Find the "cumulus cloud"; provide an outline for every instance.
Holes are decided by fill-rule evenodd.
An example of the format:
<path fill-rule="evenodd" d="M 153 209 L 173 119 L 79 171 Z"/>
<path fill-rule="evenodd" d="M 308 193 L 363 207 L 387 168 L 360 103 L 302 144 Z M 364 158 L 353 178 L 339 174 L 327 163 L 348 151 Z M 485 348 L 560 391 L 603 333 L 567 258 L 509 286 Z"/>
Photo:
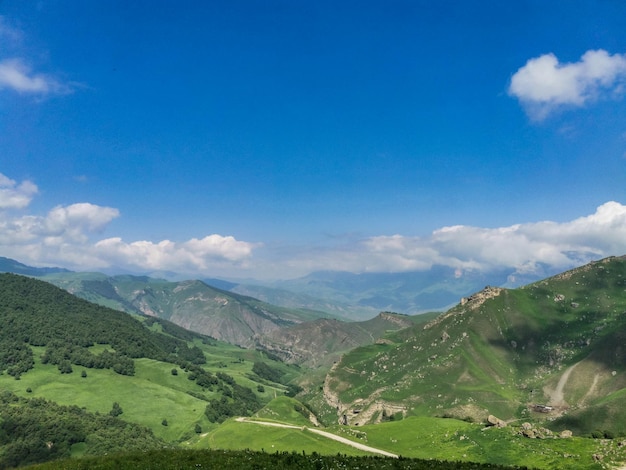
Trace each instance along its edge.
<path fill-rule="evenodd" d="M 512 76 L 508 91 L 510 95 L 516 97 L 525 107 L 531 118 L 538 120 L 543 119 L 555 110 L 564 106 L 574 106 L 579 107 L 596 100 L 603 96 L 618 95 L 622 94 L 626 75 L 626 54 L 618 54 L 610 55 L 607 51 L 601 49 L 586 51 L 579 61 L 574 63 L 560 63 L 557 57 L 551 53 L 531 59 Z"/>
<path fill-rule="evenodd" d="M 435 230 L 427 237 L 415 237 L 399 235 L 390 235 L 371 237 L 352 244 L 308 252 L 290 259 L 285 265 L 295 273 L 303 274 L 316 270 L 341 270 L 357 272 L 382 272 L 425 271 L 436 265 L 454 268 L 459 277 L 465 271 L 474 270 L 486 272 L 498 269 L 510 269 L 512 273 L 528 274 L 541 273 L 545 267 L 553 271 L 566 269 L 608 256 L 626 254 L 626 206 L 616 202 L 608 202 L 598 207 L 593 214 L 562 223 L 547 221 L 518 224 L 505 227 L 489 228 L 462 225 L 445 227 Z"/>
<path fill-rule="evenodd" d="M 257 244 L 236 240 L 233 236 L 210 235 L 200 239 L 194 238 L 180 243 L 168 240 L 126 242 L 120 237 L 113 237 L 97 240 L 95 236 L 106 228 L 112 220 L 120 216 L 118 209 L 85 203 L 80 203 L 67 206 L 56 206 L 44 216 L 34 216 L 8 217 L 6 213 L 0 215 L 0 254 L 37 265 L 54 265 L 79 270 L 87 270 L 111 268 L 142 272 L 157 270 L 168 270 L 186 273 L 202 273 L 235 266 L 243 266 Z"/>
<path fill-rule="evenodd" d="M 15 258 L 22 262 L 38 265 L 55 265 L 80 270 L 111 268 L 143 272 L 153 270 L 178 270 L 185 273 L 201 273 L 234 266 L 243 267 L 257 244 L 237 240 L 233 237 L 214 234 L 181 242 L 166 240 L 156 242 L 150 241 L 125 242 L 119 236 L 98 240 L 98 236 L 104 232 L 112 221 L 121 215 L 118 209 L 84 202 L 53 207 L 46 215 L 22 214 L 38 191 L 36 184 L 26 180 L 20 184 L 0 173 L 0 255 Z"/>
<path fill-rule="evenodd" d="M 24 180 L 18 186 L 17 182 L 0 173 L 0 210 L 5 209 L 20 209 L 29 205 L 34 195 L 37 194 L 38 190 L 37 186 L 29 180 Z"/>
<path fill-rule="evenodd" d="M 33 265 L 53 265 L 78 270 L 127 270 L 132 272 L 173 271 L 188 275 L 280 278 L 295 277 L 319 270 L 335 270 L 357 272 L 388 272 L 425 271 L 435 266 L 452 267 L 458 277 L 469 271 L 510 270 L 512 274 L 541 274 L 544 270 L 555 271 L 568 269 L 595 259 L 626 253 L 626 206 L 614 201 L 603 204 L 591 214 L 566 222 L 540 221 L 493 228 L 459 225 L 439 228 L 427 236 L 383 235 L 360 239 L 349 238 L 333 240 L 333 245 L 301 247 L 267 246 L 217 234 L 182 241 L 162 240 L 126 241 L 120 236 L 103 236 L 111 223 L 121 215 L 118 209 L 84 202 L 53 207 L 44 216 L 25 213 L 31 200 L 38 192 L 37 185 L 27 180 L 19 183 L 0 173 L 0 254 Z"/>
<path fill-rule="evenodd" d="M 214 234 L 200 239 L 192 239 L 188 241 L 179 243 L 167 240 L 156 243 L 149 241 L 140 241 L 127 243 L 118 237 L 101 240 L 95 244 L 94 251 L 102 258 L 115 265 L 142 270 L 167 270 L 200 273 L 220 267 L 242 264 L 251 255 L 255 244 L 237 240 L 231 236 L 223 236 Z"/>
<path fill-rule="evenodd" d="M 12 216 L 5 212 L 0 214 L 0 245 L 21 245 L 39 242 L 49 246 L 60 245 L 67 245 L 71 243 L 87 243 L 90 234 L 99 232 L 115 218 L 119 216 L 119 211 L 113 208 L 99 206 L 88 203 L 78 203 L 67 206 L 58 206 L 49 211 L 46 216 L 26 215 Z"/>

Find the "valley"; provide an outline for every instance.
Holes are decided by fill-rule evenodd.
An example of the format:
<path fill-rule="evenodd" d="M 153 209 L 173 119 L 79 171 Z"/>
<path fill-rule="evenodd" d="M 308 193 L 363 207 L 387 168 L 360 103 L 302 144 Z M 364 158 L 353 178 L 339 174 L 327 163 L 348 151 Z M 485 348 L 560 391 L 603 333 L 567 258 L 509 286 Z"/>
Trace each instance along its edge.
<path fill-rule="evenodd" d="M 37 454 L 40 462 L 66 457 L 62 467 L 109 452 L 168 447 L 194 452 L 220 450 L 268 453 L 362 456 L 380 455 L 441 461 L 470 463 L 539 468 L 617 468 L 626 461 L 626 257 L 611 257 L 515 289 L 489 286 L 465 297 L 446 312 L 412 316 L 382 311 L 368 320 L 350 321 L 321 311 L 276 306 L 196 281 L 168 281 L 143 277 L 31 270 L 28 276 L 0 273 L 0 468 L 37 462 L 24 456 Z M 35 418 L 36 404 L 59 418 L 46 418 L 54 427 L 41 426 L 42 437 L 18 442 L 10 431 Z M 107 428 L 126 424 L 136 426 L 142 440 L 125 444 L 109 439 Z M 108 417 L 100 430 L 73 429 L 63 413 L 81 411 L 88 421 Z M 40 468 L 55 468 L 53 461 Z"/>

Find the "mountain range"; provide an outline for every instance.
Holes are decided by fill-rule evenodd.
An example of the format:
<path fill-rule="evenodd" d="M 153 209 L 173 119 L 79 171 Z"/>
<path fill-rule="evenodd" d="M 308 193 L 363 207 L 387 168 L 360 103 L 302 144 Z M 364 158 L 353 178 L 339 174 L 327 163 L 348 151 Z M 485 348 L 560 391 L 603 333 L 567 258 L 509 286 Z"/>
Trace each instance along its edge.
<path fill-rule="evenodd" d="M 322 365 L 338 358 L 339 354 L 355 347 L 373 342 L 388 330 L 396 330 L 413 324 L 411 317 L 390 313 L 380 314 L 369 320 L 349 324 L 344 317 L 337 318 L 326 311 L 316 310 L 295 306 L 278 306 L 244 295 L 211 286 L 200 280 L 170 281 L 143 276 L 122 275 L 110 276 L 100 273 L 80 273 L 52 268 L 39 268 L 29 267 L 11 259 L 0 258 L 0 270 L 30 275 L 51 283 L 83 299 L 124 312 L 165 319 L 179 326 L 241 347 L 262 349 L 275 354 L 288 362 Z M 214 281 L 226 288 L 236 286 L 225 282 Z M 341 308 L 332 307 L 326 310 L 341 312 Z M 334 304 L 327 302 L 326 307 Z"/>
<path fill-rule="evenodd" d="M 74 415 L 83 423 L 95 422 L 105 412 L 148 429 L 127 428 L 129 446 L 163 447 L 165 441 L 171 445 L 266 449 L 280 442 L 280 449 L 302 449 L 310 439 L 306 426 L 324 426 L 335 434 L 373 444 L 387 453 L 549 468 L 611 468 L 626 460 L 626 446 L 617 438 L 626 434 L 626 256 L 608 258 L 517 288 L 489 286 L 463 297 L 447 312 L 413 316 L 384 312 L 366 321 L 347 322 L 311 311 L 272 310 L 260 301 L 195 281 L 172 282 L 143 277 L 61 272 L 30 272 L 39 279 L 10 274 L 0 275 L 0 411 L 0 460 L 21 463 L 31 454 L 47 458 L 124 449 L 123 442 L 105 436 L 122 425 L 117 421 L 97 421 L 110 431 L 100 433 L 86 424 L 70 426 Z M 170 320 L 202 326 L 222 309 L 221 316 L 237 318 L 231 325 L 245 330 L 246 348 L 215 340 L 215 336 L 187 331 Z M 232 417 L 245 415 L 285 424 L 280 436 L 265 426 L 246 425 Z M 272 323 L 267 331 L 254 332 L 238 320 L 255 315 Z M 71 290 L 117 308 L 99 306 L 70 294 Z M 314 449 L 336 454 L 339 450 L 316 441 Z M 34 426 L 31 434 L 18 437 L 16 431 Z M 51 416 L 32 417 L 44 408 Z M 63 284 L 64 291 L 41 279 Z M 298 400 L 281 401 L 287 393 Z M 69 408 L 55 408 L 44 399 Z"/>
<path fill-rule="evenodd" d="M 301 278 L 263 283 L 258 281 L 230 282 L 223 284 L 223 288 L 230 291 L 252 296 L 273 304 L 289 307 L 305 307 L 328 312 L 347 318 L 362 320 L 370 318 L 380 311 L 390 311 L 407 314 L 416 314 L 433 311 L 443 311 L 458 303 L 459 299 L 469 295 L 487 285 L 514 287 L 546 277 L 549 270 L 544 266 L 538 266 L 536 273 L 522 275 L 506 269 L 483 272 L 476 270 L 459 271 L 451 267 L 434 265 L 430 270 L 395 273 L 355 273 L 335 271 L 323 271 L 315 272 Z"/>

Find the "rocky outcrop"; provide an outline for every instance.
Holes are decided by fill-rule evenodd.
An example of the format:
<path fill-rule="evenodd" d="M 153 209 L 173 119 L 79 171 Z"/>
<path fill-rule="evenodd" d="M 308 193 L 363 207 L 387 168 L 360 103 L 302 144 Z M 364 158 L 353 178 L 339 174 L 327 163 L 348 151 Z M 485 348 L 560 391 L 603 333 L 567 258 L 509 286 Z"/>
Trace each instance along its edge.
<path fill-rule="evenodd" d="M 481 305 L 487 300 L 491 298 L 497 297 L 505 289 L 491 286 L 487 286 L 482 290 L 470 296 L 462 298 L 460 303 L 463 306 L 467 305 L 472 310 L 477 308 Z"/>

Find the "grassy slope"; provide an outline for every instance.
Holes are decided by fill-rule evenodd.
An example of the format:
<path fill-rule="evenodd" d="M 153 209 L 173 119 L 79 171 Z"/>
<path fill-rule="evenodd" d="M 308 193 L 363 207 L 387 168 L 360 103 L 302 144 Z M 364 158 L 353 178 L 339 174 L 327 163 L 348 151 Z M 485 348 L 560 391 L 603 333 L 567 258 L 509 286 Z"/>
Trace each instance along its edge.
<path fill-rule="evenodd" d="M 493 428 L 454 419 L 422 417 L 411 417 L 403 420 L 374 425 L 358 426 L 332 426 L 326 429 L 344 438 L 406 457 L 455 461 L 479 462 L 535 468 L 558 468 L 587 469 L 604 468 L 608 465 L 617 465 L 626 459 L 626 450 L 616 441 L 597 440 L 582 438 L 557 439 L 529 439 L 520 435 L 520 427 Z M 280 397 L 272 401 L 252 418 L 299 426 L 303 429 L 284 429 L 268 427 L 249 422 L 243 423 L 230 420 L 208 435 L 198 440 L 194 447 L 202 448 L 263 450 L 267 452 L 286 451 L 327 454 L 368 455 L 367 453 L 316 435 L 305 429 L 313 426 L 294 408 L 300 404 L 296 399 Z M 593 460 L 593 454 L 604 455 L 602 464 Z"/>
<path fill-rule="evenodd" d="M 452 419 L 414 417 L 395 422 L 355 427 L 339 426 L 328 430 L 344 438 L 406 457 L 455 461 L 477 462 L 536 468 L 596 469 L 618 464 L 626 458 L 624 450 L 616 442 L 581 438 L 559 439 L 529 439 L 519 434 L 519 428 L 486 429 L 482 426 Z M 243 449 L 271 452 L 291 451 L 332 455 L 338 453 L 350 455 L 373 455 L 314 434 L 306 429 L 285 429 L 268 427 L 249 422 L 242 423 L 230 420 L 196 444 L 198 448 Z M 593 454 L 600 454 L 604 456 L 602 464 L 594 461 Z"/>
<path fill-rule="evenodd" d="M 364 407 L 376 400 L 405 405 L 409 414 L 424 415 L 445 415 L 484 419 L 489 412 L 505 419 L 529 417 L 526 405 L 550 401 L 560 379 L 567 368 L 577 364 L 564 388 L 565 406 L 569 407 L 570 415 L 564 423 L 578 431 L 591 432 L 590 425 L 619 432 L 626 432 L 626 404 L 622 390 L 626 385 L 625 351 L 623 345 L 626 338 L 626 294 L 626 259 L 614 258 L 519 289 L 507 290 L 479 305 L 470 303 L 456 307 L 424 329 L 419 325 L 394 345 L 374 345 L 357 349 L 346 355 L 331 376 L 330 383 L 348 410 L 364 398 Z M 585 418 L 577 422 L 572 416 L 579 413 Z"/>
<path fill-rule="evenodd" d="M 19 381 L 7 375 L 0 375 L 0 389 L 10 390 L 21 396 L 42 397 L 64 405 L 75 404 L 92 412 L 109 413 L 114 402 L 118 402 L 124 411 L 120 418 L 141 424 L 152 429 L 156 436 L 172 442 L 193 438 L 195 425 L 199 423 L 204 431 L 217 427 L 206 419 L 204 412 L 207 402 L 192 396 L 187 392 L 200 393 L 207 399 L 221 396 L 216 392 L 203 391 L 195 382 L 187 380 L 187 373 L 172 364 L 143 358 L 135 360 L 136 373 L 133 377 L 119 375 L 110 370 L 87 369 L 79 366 L 73 366 L 74 372 L 70 374 L 60 374 L 56 366 L 42 364 L 39 358 L 45 348 L 35 348 L 35 368 L 23 375 Z M 204 368 L 214 373 L 221 372 L 229 374 L 241 385 L 253 389 L 262 401 L 268 401 L 276 395 L 284 394 L 285 386 L 264 382 L 265 393 L 257 392 L 258 379 L 250 379 L 253 362 L 257 360 L 267 360 L 261 353 L 241 349 L 221 342 L 212 347 L 198 342 L 198 346 L 204 350 L 208 363 Z M 293 378 L 299 371 L 277 363 L 272 363 L 272 367 L 284 369 L 286 381 Z M 179 372 L 175 377 L 171 372 L 175 367 Z M 86 378 L 80 377 L 83 370 L 88 374 Z M 167 420 L 168 426 L 161 425 L 163 418 Z M 95 347 L 102 350 L 102 344 Z M 29 387 L 33 392 L 27 393 Z"/>

